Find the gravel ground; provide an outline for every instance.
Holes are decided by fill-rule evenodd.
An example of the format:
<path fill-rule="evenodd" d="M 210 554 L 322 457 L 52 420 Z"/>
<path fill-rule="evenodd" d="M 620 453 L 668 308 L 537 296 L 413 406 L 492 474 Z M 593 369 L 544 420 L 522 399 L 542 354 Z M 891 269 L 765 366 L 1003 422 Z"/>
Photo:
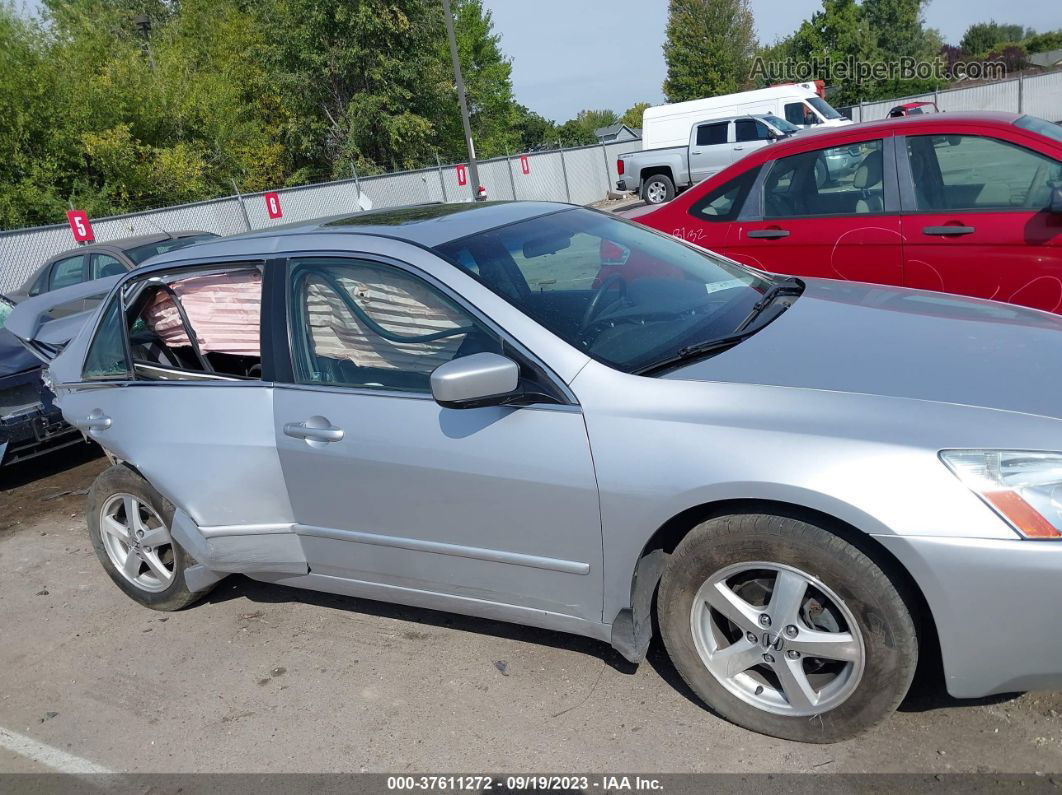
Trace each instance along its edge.
<path fill-rule="evenodd" d="M 604 644 L 557 633 L 256 583 L 238 576 L 223 582 L 207 600 L 181 613 L 161 614 L 136 606 L 109 581 L 91 550 L 83 520 L 84 492 L 106 462 L 82 451 L 68 452 L 0 474 L 0 746 L 6 730 L 114 771 L 517 772 L 1048 772 L 1062 772 L 1062 693 L 1042 693 L 972 702 L 951 701 L 929 676 L 889 721 L 863 738 L 830 746 L 808 746 L 762 737 L 735 727 L 705 711 L 680 681 L 655 641 L 648 661 L 634 669 Z M 41 771 L 43 765 L 0 747 L 0 773 Z"/>

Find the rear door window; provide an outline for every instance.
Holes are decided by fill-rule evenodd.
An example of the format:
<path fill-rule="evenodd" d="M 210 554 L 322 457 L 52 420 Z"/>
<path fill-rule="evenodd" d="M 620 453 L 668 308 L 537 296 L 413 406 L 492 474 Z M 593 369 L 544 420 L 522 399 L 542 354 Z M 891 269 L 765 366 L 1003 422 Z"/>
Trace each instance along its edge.
<path fill-rule="evenodd" d="M 261 378 L 261 315 L 262 271 L 257 265 L 245 265 L 231 269 L 203 271 L 199 270 L 159 277 L 153 274 L 150 280 L 132 283 L 126 291 L 126 325 L 133 375 L 138 380 L 243 380 Z"/>
<path fill-rule="evenodd" d="M 882 139 L 809 151 L 779 159 L 771 165 L 764 183 L 764 218 L 865 215 L 884 212 L 884 182 L 892 176 L 885 174 Z"/>
<path fill-rule="evenodd" d="M 126 349 L 120 295 L 116 294 L 112 298 L 102 316 L 87 354 L 83 370 L 83 379 L 88 380 L 129 380 L 130 372 Z"/>
<path fill-rule="evenodd" d="M 80 283 L 84 280 L 85 255 L 79 255 L 57 261 L 51 268 L 50 290 L 54 290 Z"/>
<path fill-rule="evenodd" d="M 727 137 L 729 122 L 718 122 L 720 123 L 703 124 L 698 126 L 697 131 L 696 144 L 699 146 L 707 146 L 723 144 L 727 143 Z"/>

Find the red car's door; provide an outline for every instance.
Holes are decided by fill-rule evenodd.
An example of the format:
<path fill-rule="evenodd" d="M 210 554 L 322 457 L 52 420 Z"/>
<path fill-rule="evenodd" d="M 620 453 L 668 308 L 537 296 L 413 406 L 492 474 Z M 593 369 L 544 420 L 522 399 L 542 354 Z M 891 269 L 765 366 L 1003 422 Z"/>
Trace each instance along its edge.
<path fill-rule="evenodd" d="M 750 201 L 760 201 L 762 211 L 731 223 L 723 250 L 732 259 L 766 270 L 797 275 L 902 285 L 902 262 L 898 207 L 899 203 L 891 136 L 797 153 L 766 164 L 764 179 Z"/>
<path fill-rule="evenodd" d="M 1062 312 L 1062 216 L 1048 212 L 1052 184 L 1062 181 L 1062 162 L 1048 154 L 1010 140 L 978 134 L 905 136 L 897 139 L 901 159 L 905 285 L 912 287 L 949 292 L 1008 302 L 1053 312 Z"/>

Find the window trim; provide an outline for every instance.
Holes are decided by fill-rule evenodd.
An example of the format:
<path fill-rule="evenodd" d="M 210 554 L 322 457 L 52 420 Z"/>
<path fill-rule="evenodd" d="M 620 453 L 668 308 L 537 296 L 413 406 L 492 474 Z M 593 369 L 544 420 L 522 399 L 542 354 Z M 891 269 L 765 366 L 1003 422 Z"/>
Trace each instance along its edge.
<path fill-rule="evenodd" d="M 762 164 L 760 172 L 747 201 L 756 199 L 755 217 L 740 215 L 738 220 L 749 221 L 773 221 L 783 222 L 799 220 L 812 220 L 866 218 L 901 215 L 901 197 L 900 178 L 897 172 L 897 157 L 896 153 L 897 139 L 901 136 L 895 136 L 890 133 L 834 145 L 805 150 L 769 160 Z M 877 140 L 882 141 L 883 166 L 883 212 L 868 214 L 851 213 L 833 214 L 796 215 L 768 218 L 765 214 L 765 201 L 766 197 L 765 182 L 773 166 L 782 159 L 825 150 L 865 144 Z M 886 179 L 891 172 L 893 179 Z"/>
<path fill-rule="evenodd" d="M 121 284 L 101 304 L 101 309 L 97 317 L 89 343 L 86 348 L 80 371 L 81 383 L 96 384 L 121 383 L 132 381 L 134 377 L 131 360 L 127 329 L 124 320 L 126 312 Z M 115 304 L 117 304 L 125 372 L 111 376 L 90 376 L 86 375 L 87 362 L 100 335 L 104 321 L 108 313 Z"/>
<path fill-rule="evenodd" d="M 283 279 L 282 290 L 273 285 L 272 301 L 282 300 L 282 311 L 275 315 L 281 328 L 276 332 L 277 337 L 283 334 L 283 349 L 276 351 L 277 368 L 274 374 L 276 385 L 295 388 L 340 390 L 345 393 L 380 396 L 424 397 L 434 400 L 430 392 L 415 392 L 323 383 L 319 384 L 299 383 L 295 378 L 295 330 L 292 326 L 290 308 L 294 301 L 290 273 L 295 260 L 310 258 L 344 260 L 394 268 L 440 292 L 461 310 L 483 325 L 500 339 L 504 348 L 510 348 L 548 381 L 544 386 L 552 389 L 563 402 L 556 404 L 533 404 L 524 408 L 579 406 L 577 398 L 565 382 L 544 361 L 499 324 L 443 281 L 409 263 L 378 253 L 362 251 L 323 249 L 314 251 L 301 250 L 285 252 L 283 259 L 272 260 L 279 265 L 270 269 L 276 279 Z M 460 268 L 430 249 L 422 249 L 450 267 Z"/>
<path fill-rule="evenodd" d="M 952 133 L 923 133 L 919 135 L 911 135 L 907 134 L 894 136 L 895 156 L 899 186 L 899 198 L 900 212 L 905 216 L 924 216 L 958 214 L 993 214 L 1010 213 L 1037 214 L 1044 209 L 1014 208 L 951 208 L 918 210 L 911 162 L 906 138 L 923 137 L 934 137 L 942 135 L 953 135 L 986 138 L 1019 148 L 1041 157 L 1054 158 L 1023 143 L 999 136 L 978 131 Z"/>

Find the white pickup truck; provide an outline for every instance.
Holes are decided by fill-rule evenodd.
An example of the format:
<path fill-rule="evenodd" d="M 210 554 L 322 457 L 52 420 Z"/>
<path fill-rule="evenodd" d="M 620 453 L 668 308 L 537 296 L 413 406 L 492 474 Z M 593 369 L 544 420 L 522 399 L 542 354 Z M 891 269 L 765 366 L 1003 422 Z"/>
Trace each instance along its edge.
<path fill-rule="evenodd" d="M 750 114 L 737 117 L 711 119 L 691 126 L 688 145 L 684 145 L 638 151 L 621 155 L 617 160 L 618 182 L 618 190 L 638 192 L 647 204 L 659 204 L 671 200 L 677 192 L 715 174 L 750 152 L 799 131 L 797 127 L 773 114 Z"/>

